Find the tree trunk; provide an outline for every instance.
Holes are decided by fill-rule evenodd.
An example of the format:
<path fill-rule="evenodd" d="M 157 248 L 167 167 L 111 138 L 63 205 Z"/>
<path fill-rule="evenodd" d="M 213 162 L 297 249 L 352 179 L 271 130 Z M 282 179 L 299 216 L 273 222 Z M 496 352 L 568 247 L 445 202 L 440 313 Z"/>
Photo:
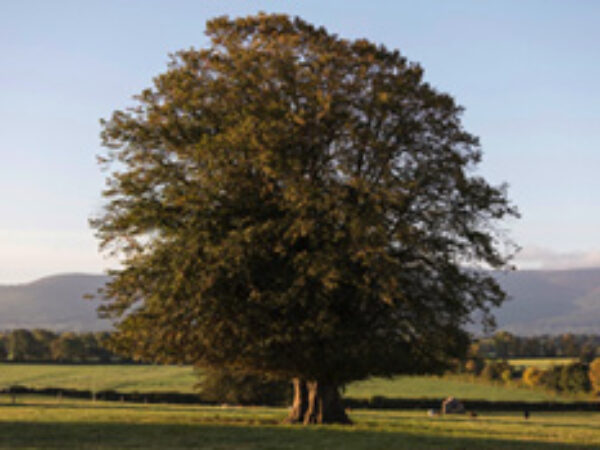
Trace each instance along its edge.
<path fill-rule="evenodd" d="M 306 381 L 299 378 L 294 378 L 292 382 L 293 383 L 294 393 L 292 408 L 289 415 L 285 421 L 287 423 L 303 423 L 306 412 L 308 408 L 308 393 L 306 383 Z"/>
<path fill-rule="evenodd" d="M 312 381 L 308 382 L 297 378 L 293 380 L 294 390 L 294 396 L 292 408 L 290 414 L 286 420 L 287 423 L 318 424 L 336 423 L 347 424 L 351 423 L 344 409 L 337 385 L 327 384 L 316 381 Z"/>

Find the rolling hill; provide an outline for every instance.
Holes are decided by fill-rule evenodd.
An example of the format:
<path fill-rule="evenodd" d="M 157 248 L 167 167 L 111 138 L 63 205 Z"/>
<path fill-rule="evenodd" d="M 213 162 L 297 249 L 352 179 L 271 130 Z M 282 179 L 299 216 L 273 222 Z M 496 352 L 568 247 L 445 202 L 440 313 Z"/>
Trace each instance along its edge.
<path fill-rule="evenodd" d="M 108 278 L 101 275 L 79 274 L 61 274 L 40 279 L 33 282 L 24 284 L 0 286 L 0 329 L 32 328 L 43 328 L 58 331 L 98 331 L 110 329 L 111 325 L 109 321 L 98 319 L 96 311 L 99 302 L 83 299 L 84 294 L 93 294 L 104 285 Z"/>
<path fill-rule="evenodd" d="M 586 334 L 600 334 L 600 268 L 559 271 L 519 271 L 494 275 L 511 298 L 495 311 L 499 329 L 504 329 L 519 335 L 556 334 L 567 332 Z M 0 329 L 29 328 L 43 328 L 55 330 L 93 331 L 111 329 L 108 321 L 98 319 L 96 313 L 97 301 L 84 300 L 83 296 L 88 293 L 95 293 L 107 280 L 107 276 L 83 274 L 63 274 L 44 278 L 27 284 L 0 286 Z"/>
<path fill-rule="evenodd" d="M 553 271 L 520 271 L 496 275 L 499 282 L 510 298 L 495 313 L 499 328 L 521 335 L 548 334 L 555 334 L 570 332 L 581 334 L 600 334 L 600 268 Z"/>

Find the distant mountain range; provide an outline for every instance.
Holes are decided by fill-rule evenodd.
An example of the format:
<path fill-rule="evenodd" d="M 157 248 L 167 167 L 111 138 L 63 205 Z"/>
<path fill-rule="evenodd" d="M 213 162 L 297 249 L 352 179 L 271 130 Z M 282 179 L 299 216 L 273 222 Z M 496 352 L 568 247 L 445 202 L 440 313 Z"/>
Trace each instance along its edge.
<path fill-rule="evenodd" d="M 58 331 L 96 331 L 107 330 L 111 328 L 110 322 L 98 318 L 96 311 L 99 301 L 84 299 L 85 294 L 95 294 L 108 280 L 107 276 L 84 274 L 61 274 L 40 279 L 30 283 L 14 285 L 0 285 L 0 329 L 28 328 L 26 329 L 41 328 Z"/>
<path fill-rule="evenodd" d="M 551 271 L 518 271 L 495 275 L 498 281 L 510 298 L 495 313 L 498 327 L 519 335 L 558 334 L 566 332 L 581 334 L 600 334 L 600 268 Z"/>
<path fill-rule="evenodd" d="M 519 335 L 554 334 L 569 332 L 584 334 L 600 334 L 600 268 L 559 271 L 519 271 L 494 275 L 511 298 L 495 311 L 498 327 Z M 26 284 L 0 286 L 0 329 L 29 328 L 42 328 L 54 330 L 94 331 L 111 329 L 111 323 L 97 318 L 96 309 L 100 301 L 83 299 L 84 294 L 93 294 L 108 280 L 107 276 L 83 274 L 62 274 L 45 278 Z"/>

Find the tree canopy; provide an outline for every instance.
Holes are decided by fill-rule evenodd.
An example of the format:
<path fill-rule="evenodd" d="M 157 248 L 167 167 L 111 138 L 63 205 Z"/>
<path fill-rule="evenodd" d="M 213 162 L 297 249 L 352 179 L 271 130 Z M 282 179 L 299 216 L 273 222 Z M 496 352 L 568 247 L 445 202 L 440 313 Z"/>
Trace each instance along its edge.
<path fill-rule="evenodd" d="M 518 214 L 508 200 L 504 186 L 492 186 L 473 172 L 481 157 L 478 139 L 464 130 L 460 120 L 462 110 L 449 95 L 441 93 L 423 81 L 423 69 L 397 52 L 364 40 L 347 41 L 294 17 L 264 14 L 240 19 L 218 18 L 207 22 L 208 48 L 183 50 L 172 56 L 167 71 L 155 77 L 153 85 L 137 96 L 133 108 L 116 112 L 103 123 L 102 139 L 107 151 L 99 158 L 109 171 L 103 212 L 92 221 L 103 247 L 121 254 L 122 264 L 106 287 L 102 313 L 119 321 L 116 345 L 137 357 L 262 373 L 297 380 L 298 386 L 331 386 L 334 398 L 338 385 L 370 376 L 438 370 L 467 350 L 468 337 L 462 328 L 477 309 L 490 321 L 490 307 L 499 305 L 505 296 L 495 281 L 478 267 L 506 268 L 506 239 L 496 227 L 497 220 Z M 316 421 L 314 411 L 301 410 L 301 420 Z"/>

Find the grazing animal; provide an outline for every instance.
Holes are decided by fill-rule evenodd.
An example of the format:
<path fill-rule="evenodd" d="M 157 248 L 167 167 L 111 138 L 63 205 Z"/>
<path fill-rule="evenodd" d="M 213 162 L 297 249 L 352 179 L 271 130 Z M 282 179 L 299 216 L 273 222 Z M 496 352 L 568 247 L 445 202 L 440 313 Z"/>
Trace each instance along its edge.
<path fill-rule="evenodd" d="M 470 418 L 477 418 L 478 416 L 478 414 L 476 412 L 472 411 L 471 410 L 468 414 Z"/>

